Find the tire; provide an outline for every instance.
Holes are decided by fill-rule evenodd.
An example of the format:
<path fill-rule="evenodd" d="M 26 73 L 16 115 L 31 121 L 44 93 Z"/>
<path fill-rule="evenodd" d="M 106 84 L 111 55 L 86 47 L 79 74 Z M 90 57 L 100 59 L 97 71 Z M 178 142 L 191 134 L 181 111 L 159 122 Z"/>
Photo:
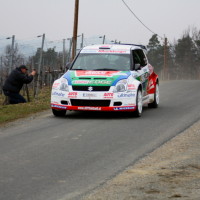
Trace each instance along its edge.
<path fill-rule="evenodd" d="M 136 111 L 134 111 L 134 116 L 137 117 L 141 117 L 143 108 L 142 101 L 142 92 L 140 88 L 137 92 L 136 103 Z"/>
<path fill-rule="evenodd" d="M 148 104 L 148 107 L 151 108 L 157 108 L 159 104 L 159 87 L 158 83 L 156 83 L 156 87 L 154 95 L 154 101 L 153 102 Z"/>
<path fill-rule="evenodd" d="M 66 110 L 58 110 L 52 109 L 52 114 L 53 112 L 54 116 L 59 117 L 65 116 L 66 114 Z"/>

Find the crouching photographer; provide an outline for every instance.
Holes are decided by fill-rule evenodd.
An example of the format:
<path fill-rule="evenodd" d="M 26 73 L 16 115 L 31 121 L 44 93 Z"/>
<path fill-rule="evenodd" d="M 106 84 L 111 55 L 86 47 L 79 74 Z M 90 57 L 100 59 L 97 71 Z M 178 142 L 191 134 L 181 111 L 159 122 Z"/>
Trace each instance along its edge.
<path fill-rule="evenodd" d="M 28 84 L 32 82 L 33 78 L 36 74 L 36 70 L 33 70 L 30 74 L 26 73 L 28 72 L 28 68 L 24 65 L 21 65 L 15 69 L 10 73 L 3 86 L 3 91 L 5 95 L 6 97 L 7 95 L 10 104 L 26 103 L 26 99 L 20 94 L 20 90 L 21 90 L 24 84 Z"/>

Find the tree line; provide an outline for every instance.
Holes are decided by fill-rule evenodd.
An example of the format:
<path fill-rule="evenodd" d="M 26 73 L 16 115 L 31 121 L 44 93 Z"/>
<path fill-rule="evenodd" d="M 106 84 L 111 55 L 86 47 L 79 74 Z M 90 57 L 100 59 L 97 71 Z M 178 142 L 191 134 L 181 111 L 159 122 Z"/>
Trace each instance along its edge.
<path fill-rule="evenodd" d="M 147 46 L 148 50 L 148 54 L 149 62 L 154 66 L 155 70 L 160 76 L 161 79 L 173 80 L 186 79 L 200 79 L 200 31 L 196 28 L 191 28 L 193 29 L 188 28 L 183 34 L 181 38 L 177 40 L 175 40 L 173 44 L 169 43 L 165 44 L 160 42 L 158 35 L 155 34 L 151 37 Z"/>

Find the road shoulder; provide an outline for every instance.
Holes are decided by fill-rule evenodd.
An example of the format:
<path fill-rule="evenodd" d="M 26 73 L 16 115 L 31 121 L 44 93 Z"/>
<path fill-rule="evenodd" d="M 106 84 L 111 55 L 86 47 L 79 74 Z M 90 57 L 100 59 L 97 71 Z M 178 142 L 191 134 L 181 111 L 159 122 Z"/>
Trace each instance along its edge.
<path fill-rule="evenodd" d="M 43 118 L 47 116 L 51 115 L 51 110 L 49 109 L 48 109 L 38 112 L 30 114 L 25 117 L 22 117 L 18 119 L 16 119 L 12 121 L 10 121 L 0 124 L 0 129 L 3 128 L 13 127 L 14 126 L 26 123 L 33 120 L 37 118 Z"/>
<path fill-rule="evenodd" d="M 147 200 L 176 199 L 178 198 L 184 200 L 197 200 L 200 196 L 200 153 L 200 120 L 186 130 L 163 145 L 136 163 L 134 166 L 130 167 L 122 173 L 117 176 L 113 179 L 109 181 L 100 188 L 97 189 L 92 193 L 82 198 L 85 200 Z"/>

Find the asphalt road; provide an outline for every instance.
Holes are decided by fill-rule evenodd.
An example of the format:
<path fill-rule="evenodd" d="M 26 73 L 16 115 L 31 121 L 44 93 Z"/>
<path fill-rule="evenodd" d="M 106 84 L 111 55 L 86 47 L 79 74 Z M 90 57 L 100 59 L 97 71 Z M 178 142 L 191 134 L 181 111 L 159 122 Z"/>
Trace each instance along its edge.
<path fill-rule="evenodd" d="M 184 130 L 195 122 L 200 118 L 200 81 L 173 81 L 169 82 L 162 82 L 160 86 L 161 100 L 160 107 L 156 109 L 152 109 L 144 108 L 143 116 L 140 118 L 133 118 L 125 113 L 74 112 L 69 112 L 65 118 L 56 118 L 49 112 L 44 113 L 39 117 L 20 121 L 11 126 L 0 128 L 0 200 L 55 200 L 78 199 L 83 195 L 107 181 L 145 155 Z"/>

